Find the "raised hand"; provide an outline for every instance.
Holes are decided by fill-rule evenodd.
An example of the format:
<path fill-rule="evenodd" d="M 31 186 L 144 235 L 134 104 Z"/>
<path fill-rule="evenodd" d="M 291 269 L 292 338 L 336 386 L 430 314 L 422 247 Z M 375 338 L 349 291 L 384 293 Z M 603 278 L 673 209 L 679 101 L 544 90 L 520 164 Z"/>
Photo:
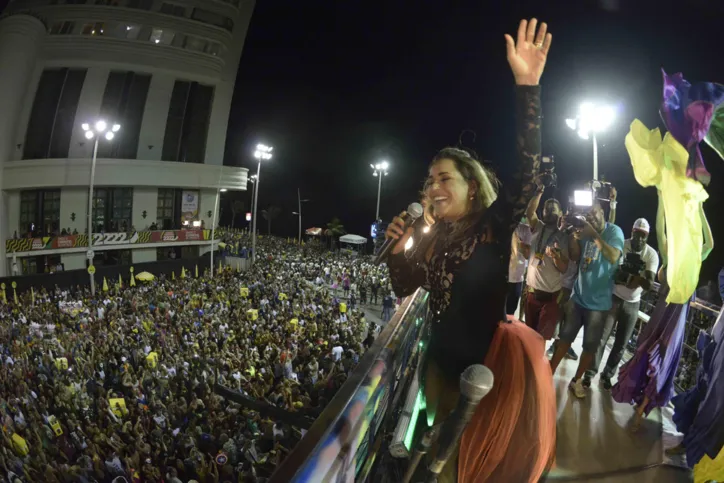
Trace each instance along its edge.
<path fill-rule="evenodd" d="M 534 18 L 529 21 L 524 19 L 520 21 L 516 42 L 509 34 L 505 34 L 507 49 L 507 57 L 517 85 L 538 85 L 543 72 L 552 40 L 552 34 L 547 33 L 547 24 L 543 22 L 537 30 L 538 20 Z"/>

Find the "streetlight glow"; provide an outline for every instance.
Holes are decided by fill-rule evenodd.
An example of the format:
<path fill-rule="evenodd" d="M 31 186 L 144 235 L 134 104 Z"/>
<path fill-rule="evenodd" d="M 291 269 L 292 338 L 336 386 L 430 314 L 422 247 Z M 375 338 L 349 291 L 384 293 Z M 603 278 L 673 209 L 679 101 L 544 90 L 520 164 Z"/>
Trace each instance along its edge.
<path fill-rule="evenodd" d="M 566 125 L 571 129 L 577 131 L 580 137 L 584 139 L 588 139 L 592 133 L 599 133 L 605 131 L 612 125 L 616 115 L 615 109 L 611 106 L 597 105 L 591 102 L 585 102 L 580 105 L 578 116 L 572 119 L 566 119 Z"/>
<path fill-rule="evenodd" d="M 273 147 L 267 146 L 263 144 L 258 144 L 255 151 L 254 156 L 257 160 L 270 160 L 272 157 L 272 153 Z"/>
<path fill-rule="evenodd" d="M 578 115 L 572 119 L 566 119 L 566 125 L 571 129 L 577 132 L 578 136 L 584 140 L 588 140 L 592 138 L 593 150 L 593 177 L 594 181 L 598 181 L 598 153 L 597 134 L 607 130 L 614 122 L 616 115 L 616 111 L 614 107 L 603 105 L 598 105 L 592 102 L 585 102 L 580 105 Z"/>
<path fill-rule="evenodd" d="M 94 191 L 95 174 L 98 148 L 101 135 L 108 141 L 112 141 L 115 137 L 115 133 L 121 129 L 121 124 L 113 124 L 112 131 L 106 131 L 108 124 L 103 120 L 98 120 L 93 125 L 93 130 L 90 123 L 82 123 L 81 127 L 84 132 L 84 137 L 88 140 L 94 140 L 91 162 L 88 203 L 87 216 L 88 251 L 87 255 L 91 268 L 93 265 L 94 254 L 93 247 L 93 231 L 92 218 L 93 208 L 92 204 Z M 89 272 L 90 280 L 91 294 L 95 295 L 95 285 L 93 272 Z"/>
<path fill-rule="evenodd" d="M 225 188 L 222 188 L 218 191 L 222 192 L 226 192 L 229 190 Z"/>
<path fill-rule="evenodd" d="M 260 179 L 260 172 L 262 160 L 268 160 L 272 159 L 272 153 L 273 147 L 261 143 L 256 145 L 254 156 L 258 163 L 256 175 L 253 177 L 255 181 L 254 185 L 253 204 L 252 235 L 252 265 L 255 264 L 256 256 L 256 240 L 257 236 L 256 229 L 258 198 Z"/>
<path fill-rule="evenodd" d="M 382 161 L 375 164 L 370 164 L 370 166 L 373 170 L 372 176 L 379 177 L 378 188 L 377 205 L 376 216 L 376 220 L 379 220 L 379 212 L 381 191 L 382 177 L 388 175 L 388 171 L 390 164 L 386 161 Z"/>

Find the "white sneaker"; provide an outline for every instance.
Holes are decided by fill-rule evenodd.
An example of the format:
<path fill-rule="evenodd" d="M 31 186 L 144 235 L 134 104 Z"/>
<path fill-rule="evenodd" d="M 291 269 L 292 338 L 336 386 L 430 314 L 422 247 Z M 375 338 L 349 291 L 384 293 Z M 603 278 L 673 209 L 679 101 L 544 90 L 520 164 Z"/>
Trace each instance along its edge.
<path fill-rule="evenodd" d="M 586 397 L 586 390 L 582 382 L 583 378 L 579 378 L 578 380 L 572 380 L 569 385 L 569 389 L 571 389 L 577 398 L 582 399 Z"/>

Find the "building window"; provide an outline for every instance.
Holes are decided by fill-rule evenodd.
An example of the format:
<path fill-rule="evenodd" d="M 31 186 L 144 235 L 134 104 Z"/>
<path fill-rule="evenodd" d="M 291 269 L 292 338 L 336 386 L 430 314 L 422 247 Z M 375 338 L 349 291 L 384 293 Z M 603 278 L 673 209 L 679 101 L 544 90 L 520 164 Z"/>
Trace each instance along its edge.
<path fill-rule="evenodd" d="M 162 156 L 162 160 L 195 163 L 204 163 L 207 134 L 214 89 L 212 86 L 205 86 L 195 82 L 176 81 L 172 94 L 166 126 Z"/>
<path fill-rule="evenodd" d="M 178 210 L 177 207 L 181 204 L 176 202 L 178 201 L 180 196 L 180 190 L 169 188 L 159 188 L 158 193 L 157 212 L 156 223 L 158 229 L 166 230 L 179 229 L 180 227 L 180 213 L 177 217 Z"/>
<path fill-rule="evenodd" d="M 219 44 L 215 42 L 208 42 L 205 53 L 215 56 L 218 56 L 220 52 L 220 44 Z"/>
<path fill-rule="evenodd" d="M 38 191 L 35 190 L 31 191 L 22 191 L 20 194 L 20 218 L 19 235 L 23 236 L 28 233 L 35 231 L 38 219 Z"/>
<path fill-rule="evenodd" d="M 93 23 L 88 23 L 84 25 L 81 32 L 83 35 L 102 36 L 105 32 L 105 24 L 102 22 L 95 22 Z"/>
<path fill-rule="evenodd" d="M 50 69 L 43 72 L 36 93 L 26 134 L 23 159 L 57 158 L 67 158 L 72 135 L 76 127 L 75 120 L 79 97 L 85 80 L 86 69 Z"/>
<path fill-rule="evenodd" d="M 167 29 L 153 28 L 150 37 L 150 41 L 156 44 L 171 45 L 173 41 L 175 34 L 173 31 Z"/>
<path fill-rule="evenodd" d="M 136 25 L 125 25 L 123 27 L 125 31 L 125 38 L 127 39 L 134 40 L 138 39 L 138 38 L 140 31 L 140 26 Z"/>
<path fill-rule="evenodd" d="M 44 190 L 42 193 L 43 203 L 42 207 L 43 219 L 43 226 L 46 234 L 59 234 L 61 229 L 59 224 L 60 220 L 60 190 Z"/>
<path fill-rule="evenodd" d="M 153 0 L 128 0 L 127 7 L 129 8 L 133 8 L 147 10 L 151 10 L 153 6 Z"/>
<path fill-rule="evenodd" d="M 132 72 L 111 72 L 108 78 L 101 107 L 101 116 L 111 122 L 121 124 L 122 128 L 112 143 L 102 143 L 99 147 L 99 156 L 109 158 L 136 159 L 143 116 L 150 84 L 151 76 Z"/>
<path fill-rule="evenodd" d="M 60 190 L 30 190 L 20 192 L 20 235 L 31 233 L 38 236 L 45 235 L 60 234 Z"/>
<path fill-rule="evenodd" d="M 57 22 L 52 25 L 50 30 L 50 34 L 55 35 L 65 35 L 72 34 L 74 29 L 75 23 L 68 21 L 62 22 Z"/>
<path fill-rule="evenodd" d="M 111 222 L 112 226 L 115 231 L 131 231 L 132 225 L 133 188 L 113 188 L 111 192 L 112 199 L 111 204 L 112 208 L 111 217 Z"/>
<path fill-rule="evenodd" d="M 186 8 L 182 6 L 168 3 L 162 3 L 160 12 L 166 14 L 181 17 L 186 17 Z"/>
<path fill-rule="evenodd" d="M 106 217 L 108 190 L 103 188 L 99 189 L 94 189 L 93 206 L 93 212 L 92 221 L 93 227 L 92 229 L 93 233 L 98 233 L 106 231 Z"/>
<path fill-rule="evenodd" d="M 198 21 L 208 24 L 223 28 L 230 32 L 233 30 L 233 22 L 231 19 L 219 14 L 198 8 L 194 8 L 191 18 Z"/>
<path fill-rule="evenodd" d="M 93 233 L 110 232 L 124 232 L 129 231 L 132 227 L 132 214 L 133 192 L 133 188 L 102 188 L 94 190 L 93 209 Z"/>
<path fill-rule="evenodd" d="M 186 36 L 183 47 L 188 50 L 199 52 L 204 52 L 207 48 L 208 41 L 197 37 L 191 36 Z"/>

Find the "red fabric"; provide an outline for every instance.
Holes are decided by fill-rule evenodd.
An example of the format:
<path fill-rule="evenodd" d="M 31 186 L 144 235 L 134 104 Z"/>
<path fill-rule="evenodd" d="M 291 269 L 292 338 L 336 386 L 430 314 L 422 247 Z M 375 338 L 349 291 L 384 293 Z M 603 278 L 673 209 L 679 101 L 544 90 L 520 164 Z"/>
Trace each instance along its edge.
<path fill-rule="evenodd" d="M 510 323 L 501 323 L 495 335 L 484 363 L 494 374 L 494 387 L 479 405 L 461 440 L 458 464 L 458 482 L 496 482 L 535 483 L 554 462 L 556 442 L 556 401 L 552 375 L 541 336 L 521 322 L 509 317 Z"/>
<path fill-rule="evenodd" d="M 549 340 L 554 337 L 556 325 L 559 319 L 560 311 L 556 294 L 548 301 L 544 302 L 538 301 L 533 293 L 529 293 L 526 298 L 525 309 L 525 323 L 531 328 L 539 333 L 545 340 Z"/>

